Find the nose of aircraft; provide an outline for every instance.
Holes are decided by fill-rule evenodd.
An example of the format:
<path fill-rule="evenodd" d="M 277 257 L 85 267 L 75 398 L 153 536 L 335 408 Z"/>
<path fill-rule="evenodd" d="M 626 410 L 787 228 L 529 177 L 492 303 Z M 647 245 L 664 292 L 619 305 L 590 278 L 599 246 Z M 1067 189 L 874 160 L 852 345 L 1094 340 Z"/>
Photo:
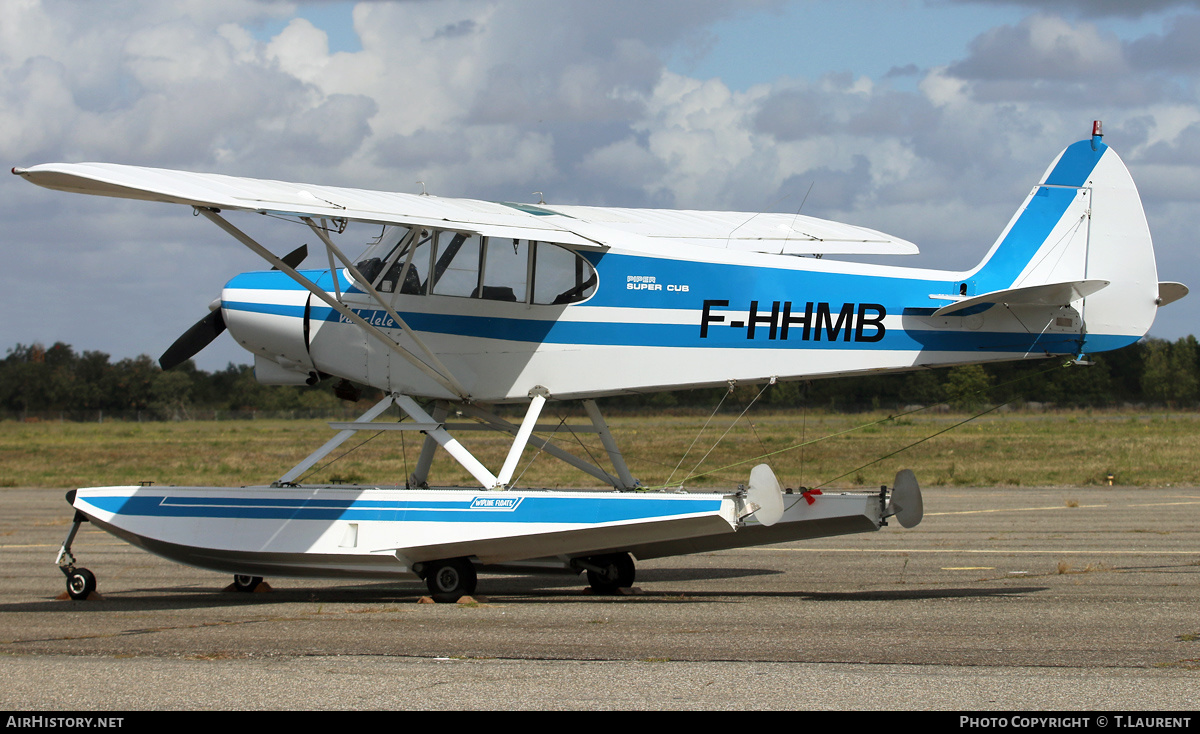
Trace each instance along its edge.
<path fill-rule="evenodd" d="M 284 273 L 275 271 L 260 271 L 240 274 L 228 282 L 222 292 L 221 312 L 231 334 L 239 345 L 256 355 L 256 375 L 267 384 L 281 384 L 282 375 L 267 377 L 267 372 L 273 373 L 278 371 L 272 364 L 286 371 L 290 380 L 285 384 L 293 384 L 310 376 L 315 370 L 309 351 L 309 307 L 310 293 Z M 319 280 L 326 271 L 303 271 L 303 276 Z M 260 366 L 267 371 L 260 375 Z"/>

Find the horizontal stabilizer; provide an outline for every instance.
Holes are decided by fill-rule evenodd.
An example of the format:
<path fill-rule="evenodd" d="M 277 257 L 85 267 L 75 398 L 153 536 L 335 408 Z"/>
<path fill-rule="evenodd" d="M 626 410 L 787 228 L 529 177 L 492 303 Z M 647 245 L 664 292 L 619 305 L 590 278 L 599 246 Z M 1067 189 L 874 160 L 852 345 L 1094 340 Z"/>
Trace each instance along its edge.
<path fill-rule="evenodd" d="M 1108 286 L 1111 281 L 1103 280 L 1082 280 L 1001 290 L 965 298 L 959 296 L 931 295 L 934 299 L 955 299 L 955 303 L 937 309 L 932 315 L 936 317 L 954 314 L 972 307 L 984 304 L 1033 305 L 1064 307 L 1075 301 L 1082 299 Z"/>
<path fill-rule="evenodd" d="M 1156 304 L 1160 307 L 1178 300 L 1188 295 L 1189 291 L 1186 285 L 1176 282 L 1159 282 L 1159 296 Z"/>

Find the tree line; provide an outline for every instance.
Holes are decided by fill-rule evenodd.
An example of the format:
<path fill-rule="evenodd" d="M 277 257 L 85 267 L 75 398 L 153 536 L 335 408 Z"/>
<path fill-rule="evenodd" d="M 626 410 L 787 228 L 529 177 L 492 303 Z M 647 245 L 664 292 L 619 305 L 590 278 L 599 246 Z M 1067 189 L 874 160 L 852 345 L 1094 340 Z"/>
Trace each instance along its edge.
<path fill-rule="evenodd" d="M 732 407 L 753 400 L 776 409 L 804 407 L 835 410 L 890 409 L 947 402 L 960 410 L 1011 402 L 1048 404 L 1059 407 L 1112 407 L 1135 404 L 1186 408 L 1196 406 L 1200 396 L 1200 350 L 1193 335 L 1173 342 L 1148 338 L 1122 349 L 1092 356 L 1090 365 L 1069 364 L 1063 359 L 999 363 L 806 381 L 779 382 L 764 389 L 762 385 L 734 385 Z M 186 418 L 195 410 L 342 412 L 346 406 L 333 392 L 334 379 L 311 387 L 263 386 L 254 379 L 252 366 L 229 364 L 225 369 L 206 373 L 190 361 L 165 372 L 148 355 L 112 361 L 108 354 L 95 351 L 78 352 L 61 342 L 48 347 L 17 344 L 0 363 L 0 412 L 15 413 L 58 411 L 101 411 L 116 415 L 138 412 L 149 418 Z M 710 408 L 728 396 L 726 387 L 608 398 L 609 408 L 628 409 L 687 407 Z M 379 399 L 378 391 L 365 390 L 364 400 Z"/>
<path fill-rule="evenodd" d="M 329 381 L 313 387 L 264 386 L 255 379 L 252 366 L 231 363 L 223 370 L 208 372 L 198 369 L 192 359 L 166 372 L 147 354 L 113 362 L 108 354 L 96 351 L 75 352 L 69 345 L 59 342 L 47 348 L 39 344 L 16 345 L 0 363 L 0 411 L 15 413 L 56 411 L 101 412 L 116 415 L 138 413 L 148 418 L 187 418 L 190 411 L 198 409 L 236 411 L 341 411 L 340 400 L 334 396 Z"/>
<path fill-rule="evenodd" d="M 1177 408 L 1195 407 L 1200 400 L 1200 351 L 1196 338 L 1190 335 L 1173 342 L 1149 337 L 1122 349 L 1088 356 L 1084 364 L 1063 358 L 957 366 L 895 373 L 778 383 L 763 390 L 761 386 L 737 386 L 733 401 L 742 405 L 753 399 L 781 409 L 803 407 L 832 410 L 899 409 L 909 406 L 945 403 L 956 409 L 973 410 L 986 406 L 1010 403 L 1069 408 L 1089 407 L 1108 408 L 1130 405 L 1150 405 Z M 639 396 L 627 402 L 631 405 L 712 405 L 722 389 Z"/>

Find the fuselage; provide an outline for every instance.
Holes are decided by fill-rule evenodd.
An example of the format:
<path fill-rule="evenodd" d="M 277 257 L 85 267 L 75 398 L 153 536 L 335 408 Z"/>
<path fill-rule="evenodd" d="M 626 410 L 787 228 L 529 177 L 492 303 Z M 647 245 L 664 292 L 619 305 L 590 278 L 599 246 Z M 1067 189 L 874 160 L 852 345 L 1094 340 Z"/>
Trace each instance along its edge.
<path fill-rule="evenodd" d="M 521 400 L 533 386 L 542 386 L 558 397 L 577 397 L 743 381 L 822 377 L 860 372 L 1098 351 L 1131 344 L 1136 335 L 1084 333 L 1078 310 L 1067 309 L 1031 333 L 1016 311 L 985 306 L 954 316 L 933 317 L 933 311 L 946 302 L 931 299 L 931 295 L 976 292 L 970 274 L 738 253 L 739 263 L 699 259 L 708 252 L 675 259 L 588 251 L 582 255 L 595 270 L 598 282 L 587 300 L 560 306 L 433 294 L 397 294 L 392 304 L 399 315 L 436 353 L 477 400 Z M 222 296 L 225 320 L 235 338 L 254 353 L 305 374 L 311 370 L 407 394 L 449 397 L 445 391 L 280 272 L 243 273 L 228 283 Z M 338 270 L 344 302 L 367 321 L 402 343 L 408 340 L 386 310 L 353 285 L 344 270 Z M 328 292 L 334 292 L 331 270 L 302 273 Z"/>

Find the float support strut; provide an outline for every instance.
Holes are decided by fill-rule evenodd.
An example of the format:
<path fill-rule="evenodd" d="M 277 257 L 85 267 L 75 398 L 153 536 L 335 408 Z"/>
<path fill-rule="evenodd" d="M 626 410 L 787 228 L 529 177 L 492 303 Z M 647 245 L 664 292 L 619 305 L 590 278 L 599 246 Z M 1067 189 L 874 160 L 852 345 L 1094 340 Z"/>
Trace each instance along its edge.
<path fill-rule="evenodd" d="M 281 485 L 292 483 L 306 471 L 356 433 L 359 428 L 349 428 L 339 432 L 322 446 L 282 476 L 276 484 Z M 357 419 L 356 423 L 363 423 L 362 429 L 371 429 L 370 423 L 392 405 L 393 397 L 389 395 L 382 400 Z"/>
<path fill-rule="evenodd" d="M 515 437 L 498 478 L 498 486 L 506 487 L 511 479 L 521 455 L 529 441 L 530 436 L 540 415 L 542 409 L 546 402 L 547 394 L 544 388 L 535 388 L 531 395 L 531 402 L 524 419 Z"/>

